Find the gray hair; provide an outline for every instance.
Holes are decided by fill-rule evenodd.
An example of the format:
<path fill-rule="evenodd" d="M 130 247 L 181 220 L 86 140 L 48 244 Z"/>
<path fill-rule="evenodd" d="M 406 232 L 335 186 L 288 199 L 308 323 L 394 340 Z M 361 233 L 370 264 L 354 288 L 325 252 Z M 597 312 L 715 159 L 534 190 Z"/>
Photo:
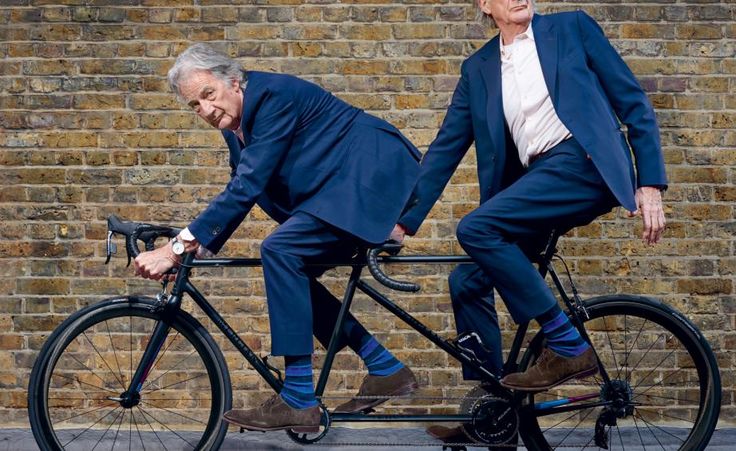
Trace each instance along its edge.
<path fill-rule="evenodd" d="M 226 82 L 233 80 L 237 80 L 242 87 L 245 82 L 245 74 L 240 64 L 226 55 L 216 50 L 210 45 L 203 43 L 196 43 L 189 47 L 178 56 L 173 66 L 168 72 L 167 76 L 170 87 L 180 101 L 182 100 L 179 88 L 181 80 L 186 78 L 194 71 L 202 70 L 211 72 L 216 77 Z"/>
<path fill-rule="evenodd" d="M 476 20 L 486 25 L 490 26 L 497 27 L 496 23 L 490 15 L 483 12 L 479 5 L 479 0 L 470 0 L 475 4 L 476 8 Z M 535 0 L 527 0 L 531 5 L 533 10 L 535 8 Z"/>

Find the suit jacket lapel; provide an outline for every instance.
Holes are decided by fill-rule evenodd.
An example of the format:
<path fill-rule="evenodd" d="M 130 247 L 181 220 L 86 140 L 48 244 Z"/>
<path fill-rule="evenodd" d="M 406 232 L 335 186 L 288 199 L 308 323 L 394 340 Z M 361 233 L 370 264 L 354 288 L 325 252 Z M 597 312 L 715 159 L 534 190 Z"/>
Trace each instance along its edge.
<path fill-rule="evenodd" d="M 243 98 L 243 102 L 241 120 L 240 127 L 243 133 L 245 141 L 246 146 L 252 141 L 250 131 L 245 125 L 251 121 L 251 117 L 254 113 L 252 106 L 252 99 L 248 102 L 248 97 L 249 87 L 250 83 L 247 83 L 245 87 L 242 91 Z M 247 75 L 250 73 L 246 73 L 246 77 Z"/>
<path fill-rule="evenodd" d="M 532 25 L 534 34 L 537 51 L 545 81 L 554 106 L 558 107 L 557 82 L 558 58 L 558 37 L 551 23 L 546 17 L 535 14 L 532 21 Z"/>
<path fill-rule="evenodd" d="M 504 151 L 505 147 L 505 135 L 504 131 L 505 123 L 505 118 L 503 110 L 503 103 L 501 81 L 500 40 L 500 36 L 496 36 L 489 44 L 482 55 L 485 62 L 480 68 L 486 87 L 487 101 L 487 121 L 489 128 L 491 138 L 497 151 Z"/>

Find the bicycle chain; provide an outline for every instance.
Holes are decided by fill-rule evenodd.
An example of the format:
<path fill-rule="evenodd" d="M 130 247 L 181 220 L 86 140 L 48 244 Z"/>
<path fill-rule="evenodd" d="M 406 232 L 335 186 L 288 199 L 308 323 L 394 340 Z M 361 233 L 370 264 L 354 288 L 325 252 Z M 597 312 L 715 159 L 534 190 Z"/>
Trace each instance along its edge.
<path fill-rule="evenodd" d="M 369 442 L 338 442 L 321 444 L 317 442 L 307 447 L 336 447 L 340 446 L 351 447 L 360 447 L 358 446 L 373 447 L 383 446 L 390 447 L 397 447 L 401 446 L 406 447 L 437 447 L 439 446 L 451 448 L 456 447 L 475 447 L 488 448 L 488 447 L 517 449 L 519 444 L 497 444 L 493 445 L 477 442 L 455 442 L 451 443 L 445 442 L 438 443 L 416 442 L 383 442 L 379 443 Z M 387 396 L 381 396 L 380 399 L 388 399 L 439 400 L 471 400 L 475 401 L 484 397 L 482 396 L 472 398 L 460 397 L 413 396 L 411 395 L 389 395 Z M 323 396 L 317 397 L 318 400 L 363 399 L 376 399 L 376 396 Z M 583 448 L 589 445 L 565 444 L 565 447 L 578 448 Z"/>
<path fill-rule="evenodd" d="M 490 446 L 499 447 L 517 448 L 517 445 L 508 444 L 492 445 L 476 442 L 457 442 L 449 443 L 445 442 L 439 443 L 415 442 L 383 442 L 379 443 L 367 442 L 345 442 L 325 443 L 320 445 L 318 442 L 310 446 L 337 447 L 337 446 L 354 447 L 362 446 L 371 447 L 376 447 L 380 446 L 393 447 L 409 447 L 436 447 L 440 446 L 445 447 L 486 447 Z M 389 395 L 387 396 L 381 396 L 380 399 L 401 399 L 424 400 L 472 400 L 474 401 L 482 398 L 482 396 L 472 398 L 460 397 L 417 396 L 407 395 Z M 377 396 L 325 396 L 317 397 L 320 401 L 327 399 L 331 400 L 350 399 L 377 399 Z"/>

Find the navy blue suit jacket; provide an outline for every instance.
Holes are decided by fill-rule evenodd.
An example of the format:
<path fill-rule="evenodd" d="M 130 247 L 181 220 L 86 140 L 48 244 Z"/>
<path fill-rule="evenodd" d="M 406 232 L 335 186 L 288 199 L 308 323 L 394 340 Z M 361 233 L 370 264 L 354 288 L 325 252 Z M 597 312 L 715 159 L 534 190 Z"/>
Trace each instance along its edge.
<path fill-rule="evenodd" d="M 532 25 L 544 79 L 557 115 L 589 155 L 610 189 L 622 206 L 631 211 L 636 209 L 634 196 L 637 186 L 666 186 L 666 176 L 655 114 L 642 88 L 595 21 L 583 12 L 568 12 L 550 15 L 534 15 Z M 415 205 L 398 221 L 411 232 L 416 232 L 471 144 L 475 142 L 481 202 L 485 202 L 524 173 L 503 112 L 501 81 L 500 36 L 496 37 L 462 63 L 461 76 L 440 131 L 423 159 L 420 179 L 414 191 Z M 621 122 L 628 127 L 628 142 L 620 128 Z M 633 149 L 637 170 L 635 174 L 631 154 Z"/>
<path fill-rule="evenodd" d="M 231 179 L 227 186 L 188 227 L 201 245 L 217 253 L 256 203 L 280 224 L 298 211 L 306 212 L 353 235 L 370 243 L 381 243 L 387 238 L 410 195 L 418 174 L 421 154 L 395 127 L 346 103 L 314 84 L 289 75 L 248 71 L 241 122 L 245 143 L 241 143 L 232 131 L 224 130 L 223 134 L 230 151 Z"/>

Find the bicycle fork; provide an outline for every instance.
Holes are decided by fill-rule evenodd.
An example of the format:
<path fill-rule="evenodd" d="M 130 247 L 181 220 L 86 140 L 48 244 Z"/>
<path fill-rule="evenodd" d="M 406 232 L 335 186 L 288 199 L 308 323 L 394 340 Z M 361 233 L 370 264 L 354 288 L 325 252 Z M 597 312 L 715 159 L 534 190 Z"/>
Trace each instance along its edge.
<path fill-rule="evenodd" d="M 161 318 L 157 321 L 145 350 L 139 362 L 135 372 L 125 392 L 122 393 L 119 398 L 109 397 L 108 399 L 119 402 L 123 408 L 131 408 L 137 406 L 141 400 L 141 392 L 159 353 L 165 342 L 171 328 L 171 321 L 175 316 L 180 307 L 182 298 L 181 291 L 176 284 L 170 296 L 166 293 L 166 288 L 167 282 L 164 280 L 162 290 L 157 297 L 159 304 L 155 309 L 161 313 Z"/>

